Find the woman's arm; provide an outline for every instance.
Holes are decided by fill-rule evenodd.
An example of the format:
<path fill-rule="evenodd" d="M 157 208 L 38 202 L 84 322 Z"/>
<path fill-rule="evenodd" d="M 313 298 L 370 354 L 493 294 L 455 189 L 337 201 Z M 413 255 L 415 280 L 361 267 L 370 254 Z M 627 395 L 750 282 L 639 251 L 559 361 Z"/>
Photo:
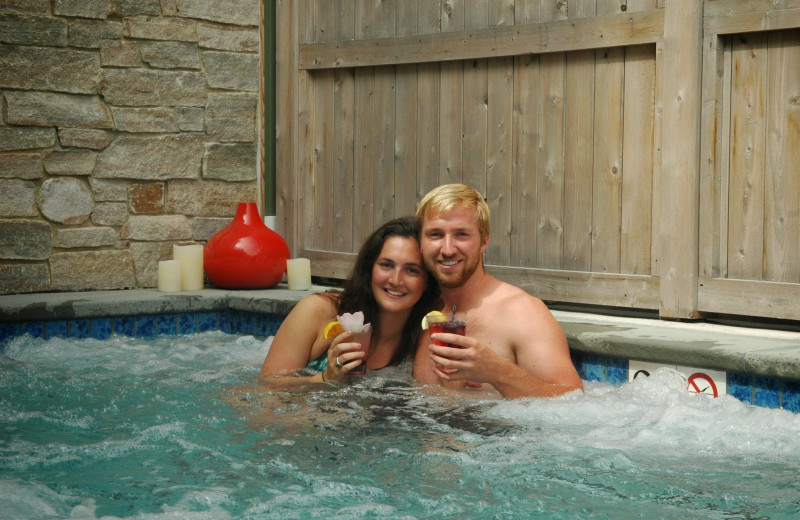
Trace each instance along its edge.
<path fill-rule="evenodd" d="M 322 333 L 327 323 L 336 319 L 336 309 L 333 300 L 323 295 L 312 294 L 299 301 L 284 320 L 274 338 L 261 369 L 261 377 L 272 375 L 276 375 L 306 367 L 310 360 L 315 359 L 327 351 L 331 341 L 322 339 Z"/>

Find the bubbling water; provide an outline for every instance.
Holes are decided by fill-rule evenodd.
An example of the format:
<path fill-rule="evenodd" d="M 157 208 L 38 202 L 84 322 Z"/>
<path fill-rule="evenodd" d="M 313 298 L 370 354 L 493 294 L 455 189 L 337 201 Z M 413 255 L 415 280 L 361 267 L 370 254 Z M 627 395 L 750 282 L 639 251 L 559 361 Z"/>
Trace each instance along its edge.
<path fill-rule="evenodd" d="M 800 512 L 800 415 L 746 405 L 726 395 L 716 399 L 687 392 L 684 378 L 666 368 L 622 386 L 585 382 L 586 390 L 551 399 L 503 400 L 483 390 L 457 392 L 414 384 L 407 365 L 373 372 L 347 385 L 259 383 L 256 377 L 271 342 L 245 336 L 205 333 L 149 340 L 115 337 L 107 341 L 19 338 L 8 343 L 0 356 L 0 507 L 6 518 L 331 518 L 617 518 L 795 518 Z"/>

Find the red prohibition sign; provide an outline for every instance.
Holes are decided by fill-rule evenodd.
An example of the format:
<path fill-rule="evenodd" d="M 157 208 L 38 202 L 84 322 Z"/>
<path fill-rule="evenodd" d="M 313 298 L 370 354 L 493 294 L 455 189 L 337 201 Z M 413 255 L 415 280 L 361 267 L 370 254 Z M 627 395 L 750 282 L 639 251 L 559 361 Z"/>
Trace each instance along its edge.
<path fill-rule="evenodd" d="M 713 391 L 713 397 L 718 397 L 718 390 L 715 383 L 712 378 L 708 375 L 702 372 L 698 372 L 691 375 L 688 379 L 688 384 L 698 393 L 704 393 L 704 389 L 705 390 L 709 388 Z M 698 379 L 702 379 L 709 384 L 705 388 L 701 389 L 696 382 L 694 382 Z"/>

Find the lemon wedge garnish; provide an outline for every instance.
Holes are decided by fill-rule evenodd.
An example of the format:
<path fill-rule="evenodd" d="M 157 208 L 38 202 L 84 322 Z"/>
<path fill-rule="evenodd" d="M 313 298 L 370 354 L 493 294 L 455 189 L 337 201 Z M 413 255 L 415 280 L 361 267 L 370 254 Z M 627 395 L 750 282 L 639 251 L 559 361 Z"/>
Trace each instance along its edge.
<path fill-rule="evenodd" d="M 328 323 L 323 332 L 323 339 L 328 339 L 337 336 L 345 331 L 339 322 L 335 320 Z"/>
<path fill-rule="evenodd" d="M 443 316 L 445 315 L 441 312 L 435 310 L 428 313 L 422 318 L 421 325 L 422 330 L 427 330 L 428 328 L 428 316 Z"/>

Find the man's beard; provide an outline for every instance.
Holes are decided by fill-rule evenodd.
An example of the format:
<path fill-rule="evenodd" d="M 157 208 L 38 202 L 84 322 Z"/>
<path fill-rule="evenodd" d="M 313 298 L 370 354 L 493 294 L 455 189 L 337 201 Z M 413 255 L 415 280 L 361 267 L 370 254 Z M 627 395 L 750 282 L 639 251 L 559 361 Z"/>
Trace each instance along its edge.
<path fill-rule="evenodd" d="M 461 271 L 441 272 L 439 263 L 435 260 L 426 262 L 426 266 L 441 287 L 449 289 L 454 289 L 462 286 L 475 272 L 480 264 L 479 260 L 472 263 L 464 263 Z"/>

